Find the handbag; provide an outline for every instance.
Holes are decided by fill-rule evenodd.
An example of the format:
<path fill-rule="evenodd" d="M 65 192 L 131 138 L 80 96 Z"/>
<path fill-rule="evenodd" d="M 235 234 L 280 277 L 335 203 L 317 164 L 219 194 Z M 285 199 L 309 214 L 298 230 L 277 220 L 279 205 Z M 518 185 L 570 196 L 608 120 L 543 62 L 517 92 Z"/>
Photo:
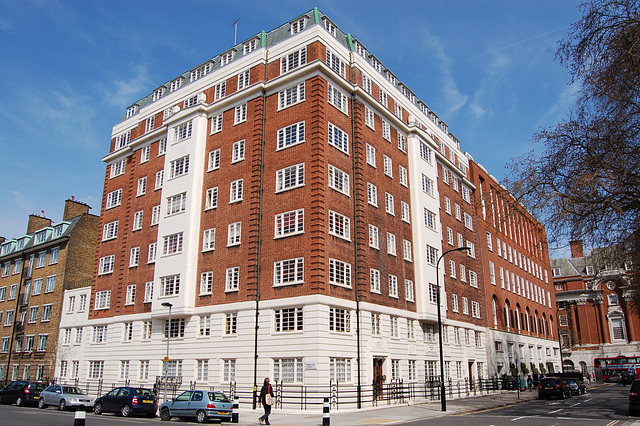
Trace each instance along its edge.
<path fill-rule="evenodd" d="M 269 394 L 266 394 L 265 397 L 265 404 L 269 405 L 273 405 L 274 403 L 274 397 Z"/>

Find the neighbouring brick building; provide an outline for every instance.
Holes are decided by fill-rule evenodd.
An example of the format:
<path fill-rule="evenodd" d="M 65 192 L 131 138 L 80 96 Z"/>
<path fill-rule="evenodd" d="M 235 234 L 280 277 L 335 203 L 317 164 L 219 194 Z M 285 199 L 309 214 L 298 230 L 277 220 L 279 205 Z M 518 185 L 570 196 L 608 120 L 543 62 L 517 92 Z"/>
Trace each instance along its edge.
<path fill-rule="evenodd" d="M 585 257 L 582 241 L 571 241 L 571 258 L 551 259 L 553 279 L 555 288 L 563 356 L 564 367 L 594 373 L 594 359 L 598 357 L 635 356 L 640 355 L 640 319 L 631 305 L 631 280 L 632 264 L 621 256 L 613 254 L 609 249 L 595 248 Z"/>
<path fill-rule="evenodd" d="M 65 290 L 90 286 L 94 267 L 96 240 L 99 217 L 88 213 L 90 206 L 71 199 L 66 201 L 62 221 L 54 223 L 43 215 L 30 215 L 26 234 L 12 239 L 1 238 L 0 251 L 1 274 L 0 279 L 0 376 L 4 381 L 19 379 L 46 380 L 54 377 L 59 325 L 62 314 L 63 297 Z"/>
<path fill-rule="evenodd" d="M 281 384 L 326 385 L 339 381 L 347 386 L 395 382 L 421 383 L 438 377 L 437 295 L 440 282 L 444 315 L 445 374 L 448 383 L 463 383 L 506 371 L 496 368 L 486 336 L 494 330 L 486 294 L 505 296 L 487 281 L 484 225 L 478 222 L 478 175 L 470 169 L 470 161 L 444 123 L 355 38 L 337 28 L 329 18 L 315 9 L 269 32 L 262 32 L 168 82 L 128 108 L 125 117 L 114 127 L 106 165 L 102 212 L 85 345 L 79 359 L 79 378 L 91 381 L 133 381 L 151 386 L 162 376 L 167 340 L 170 336 L 168 375 L 188 383 L 247 389 L 267 375 Z M 517 237 L 521 222 L 508 222 L 503 231 L 510 251 L 509 270 L 519 271 L 517 280 L 544 287 L 540 276 L 548 270 L 548 255 L 530 240 Z M 546 363 L 555 361 L 547 323 L 539 323 L 545 330 L 499 325 L 506 346 L 510 336 L 544 351 L 533 359 Z M 540 321 L 551 321 L 551 314 L 540 298 L 537 306 L 514 280 L 513 309 L 538 309 Z M 471 252 L 446 255 L 437 281 L 436 268 L 441 252 L 463 245 L 474 248 Z M 544 245 L 538 224 L 528 217 L 521 225 L 536 227 L 536 244 Z"/>

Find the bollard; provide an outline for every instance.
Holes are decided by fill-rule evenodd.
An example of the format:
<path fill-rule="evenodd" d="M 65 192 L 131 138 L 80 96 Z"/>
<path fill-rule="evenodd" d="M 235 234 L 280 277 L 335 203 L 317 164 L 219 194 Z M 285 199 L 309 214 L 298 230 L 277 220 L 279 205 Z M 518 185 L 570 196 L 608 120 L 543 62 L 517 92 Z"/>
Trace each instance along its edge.
<path fill-rule="evenodd" d="M 239 423 L 239 398 L 235 396 L 234 400 L 232 412 L 232 423 Z"/>
<path fill-rule="evenodd" d="M 330 421 L 329 402 L 329 398 L 325 396 L 324 400 L 323 409 L 323 419 L 322 426 L 330 426 Z"/>
<path fill-rule="evenodd" d="M 80 407 L 76 410 L 75 415 L 74 422 L 74 426 L 85 426 L 86 412 L 84 408 Z"/>

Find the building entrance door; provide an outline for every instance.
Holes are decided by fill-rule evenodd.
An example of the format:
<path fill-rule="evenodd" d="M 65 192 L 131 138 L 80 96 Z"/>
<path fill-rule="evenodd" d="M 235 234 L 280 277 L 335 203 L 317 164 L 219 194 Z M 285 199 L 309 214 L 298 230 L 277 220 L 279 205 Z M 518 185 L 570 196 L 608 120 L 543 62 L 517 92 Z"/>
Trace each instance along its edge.
<path fill-rule="evenodd" d="M 384 358 L 373 358 L 373 391 L 374 399 L 381 399 L 383 395 L 383 384 L 385 377 L 383 374 L 383 370 Z"/>

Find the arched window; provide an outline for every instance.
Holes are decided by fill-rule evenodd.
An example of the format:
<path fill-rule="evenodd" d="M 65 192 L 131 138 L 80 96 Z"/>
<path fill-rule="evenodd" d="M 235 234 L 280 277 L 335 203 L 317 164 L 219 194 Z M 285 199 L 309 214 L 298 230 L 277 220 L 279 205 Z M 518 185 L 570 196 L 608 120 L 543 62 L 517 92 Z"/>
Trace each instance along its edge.
<path fill-rule="evenodd" d="M 498 318 L 497 314 L 498 310 L 498 305 L 497 300 L 495 294 L 492 299 L 492 311 L 494 328 L 497 328 L 498 326 Z"/>

